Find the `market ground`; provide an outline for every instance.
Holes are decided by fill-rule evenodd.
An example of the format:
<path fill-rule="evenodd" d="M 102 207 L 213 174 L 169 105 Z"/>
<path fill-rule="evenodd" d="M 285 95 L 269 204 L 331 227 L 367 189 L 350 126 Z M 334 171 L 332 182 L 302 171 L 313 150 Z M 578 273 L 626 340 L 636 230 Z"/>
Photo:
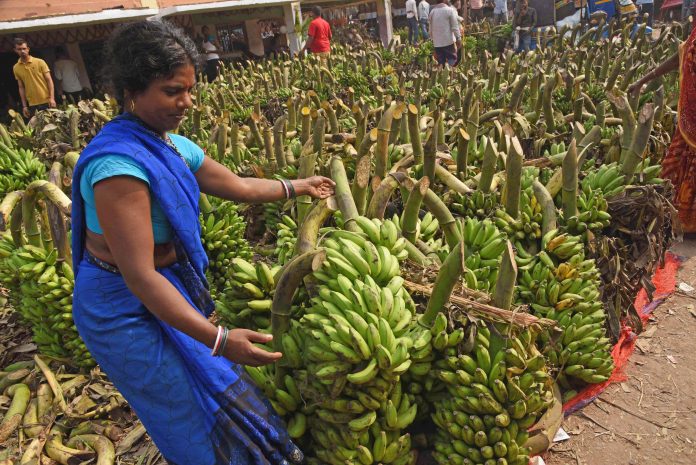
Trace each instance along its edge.
<path fill-rule="evenodd" d="M 572 439 L 554 445 L 544 456 L 547 465 L 696 465 L 696 357 L 696 290 L 689 295 L 677 292 L 656 310 L 645 332 L 639 336 L 635 353 L 631 357 L 626 369 L 627 381 L 611 386 L 594 402 L 564 421 L 563 427 Z M 688 240 L 673 247 L 672 251 L 685 259 L 678 274 L 677 283 L 684 282 L 696 288 L 696 240 Z"/>

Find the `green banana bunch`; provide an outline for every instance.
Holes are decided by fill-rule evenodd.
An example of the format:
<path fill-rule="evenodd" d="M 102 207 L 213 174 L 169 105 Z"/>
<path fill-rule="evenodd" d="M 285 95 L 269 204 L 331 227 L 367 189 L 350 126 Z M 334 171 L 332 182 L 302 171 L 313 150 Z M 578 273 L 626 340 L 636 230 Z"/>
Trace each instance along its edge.
<path fill-rule="evenodd" d="M 6 145 L 4 142 L 0 142 L 0 190 L 3 192 L 10 192 L 16 190 L 20 190 L 33 181 L 37 180 L 44 179 L 46 175 L 46 170 L 44 164 L 36 157 L 32 151 L 25 148 L 10 146 Z"/>
<path fill-rule="evenodd" d="M 0 279 L 10 291 L 11 303 L 32 329 L 33 339 L 42 353 L 53 357 L 72 359 L 77 366 L 90 369 L 95 363 L 77 332 L 72 318 L 72 301 L 74 278 L 71 265 L 64 261 L 58 261 L 57 249 L 53 248 L 49 250 L 27 244 L 17 248 L 9 234 L 5 232 L 0 243 Z"/>
<path fill-rule="evenodd" d="M 418 407 L 412 394 L 402 392 L 401 377 L 411 368 L 410 351 L 414 344 L 409 335 L 414 326 L 415 304 L 403 285 L 397 256 L 384 243 L 403 251 L 390 235 L 396 236 L 396 226 L 389 220 L 378 224 L 369 221 L 368 231 L 377 231 L 380 244 L 375 244 L 368 235 L 335 229 L 327 230 L 320 245 L 326 250 L 327 258 L 323 266 L 312 275 L 317 282 L 316 293 L 299 322 L 299 336 L 283 341 L 284 349 L 286 342 L 301 344 L 302 356 L 297 358 L 309 374 L 307 383 L 299 383 L 301 397 L 312 409 L 302 412 L 308 420 L 311 450 L 321 463 L 388 463 L 413 463 L 409 436 L 399 433 L 415 420 Z"/>
<path fill-rule="evenodd" d="M 400 236 L 400 223 L 396 218 L 383 220 L 375 219 L 370 219 L 363 216 L 356 217 L 356 223 L 366 236 L 366 239 L 374 245 L 383 247 L 389 252 L 394 255 L 398 261 L 404 261 L 409 254 L 405 249 L 406 239 Z"/>
<path fill-rule="evenodd" d="M 559 382 L 564 387 L 568 387 L 567 377 L 575 378 L 587 383 L 600 383 L 606 381 L 612 373 L 614 366 L 611 354 L 611 342 L 606 336 L 605 322 L 606 318 L 599 289 L 600 273 L 592 259 L 586 260 L 580 238 L 553 230 L 546 234 L 542 241 L 542 249 L 536 257 L 518 259 L 518 297 L 521 302 L 530 304 L 533 314 L 555 320 L 563 331 L 562 337 L 553 338 L 547 333 L 542 333 L 540 337 L 544 353 L 552 365 L 562 370 Z"/>
<path fill-rule="evenodd" d="M 424 216 L 418 220 L 416 228 L 416 240 L 421 240 L 426 243 L 432 240 L 434 240 L 440 228 L 439 222 L 430 212 L 426 212 Z M 401 217 L 395 213 L 391 220 L 396 226 L 399 234 L 402 234 L 401 221 Z"/>
<path fill-rule="evenodd" d="M 519 217 L 516 220 L 506 213 L 504 209 L 500 208 L 494 211 L 495 222 L 499 229 L 507 234 L 512 241 L 523 243 L 533 243 L 541 237 L 542 210 L 533 190 L 532 183 L 540 176 L 540 169 L 533 167 L 525 167 L 522 172 L 521 182 L 520 205 Z"/>
<path fill-rule="evenodd" d="M 490 329 L 485 326 L 477 327 L 473 351 L 467 354 L 462 350 L 446 350 L 448 355 L 435 363 L 434 377 L 446 388 L 436 395 L 432 417 L 437 427 L 433 456 L 439 464 L 466 463 L 489 463 L 519 465 L 526 465 L 529 460 L 529 451 L 525 447 L 528 437 L 527 429 L 532 426 L 553 402 L 550 377 L 545 367 L 545 358 L 535 347 L 536 332 L 528 328 L 516 335 L 508 338 L 491 334 Z M 434 326 L 447 327 L 447 318 L 441 313 Z M 508 333 L 507 329 L 501 328 L 500 334 Z M 453 331 L 461 331 L 461 327 Z"/>
<path fill-rule="evenodd" d="M 499 194 L 496 192 L 484 193 L 478 189 L 466 195 L 453 193 L 454 199 L 449 203 L 451 211 L 465 217 L 470 217 L 482 219 L 488 217 L 493 210 L 499 205 Z"/>
<path fill-rule="evenodd" d="M 201 214 L 201 238 L 209 259 L 208 278 L 212 294 L 214 298 L 226 288 L 230 287 L 232 283 L 230 272 L 230 263 L 235 258 L 250 258 L 253 254 L 248 242 L 244 237 L 246 226 L 244 219 L 238 212 L 238 206 L 232 202 L 211 198 L 212 211 Z"/>
<path fill-rule="evenodd" d="M 297 230 L 298 230 L 296 222 L 289 215 L 283 215 L 282 220 L 278 225 L 276 246 L 274 250 L 274 254 L 277 259 L 279 265 L 284 265 L 292 258 L 297 240 Z"/>
<path fill-rule="evenodd" d="M 239 328 L 249 328 L 257 330 L 268 330 L 271 326 L 271 307 L 276 285 L 276 276 L 280 269 L 278 265 L 271 267 L 264 262 L 258 261 L 254 264 L 241 257 L 231 259 L 228 269 L 231 272 L 228 279 L 229 287 L 224 289 L 224 299 L 216 300 L 216 310 L 222 323 L 229 326 Z"/>
<path fill-rule="evenodd" d="M 468 288 L 488 292 L 494 289 L 497 278 L 501 256 L 507 244 L 507 235 L 500 231 L 494 222 L 487 218 L 481 221 L 470 217 L 460 224 L 465 244 L 465 265 L 464 280 Z"/>
<path fill-rule="evenodd" d="M 623 192 L 625 188 L 625 176 L 621 174 L 621 169 L 619 164 L 615 162 L 608 164 L 604 164 L 595 169 L 589 171 L 585 176 L 581 182 L 581 188 L 583 192 L 589 196 L 590 192 L 595 191 L 600 191 L 605 198 L 610 198 Z"/>

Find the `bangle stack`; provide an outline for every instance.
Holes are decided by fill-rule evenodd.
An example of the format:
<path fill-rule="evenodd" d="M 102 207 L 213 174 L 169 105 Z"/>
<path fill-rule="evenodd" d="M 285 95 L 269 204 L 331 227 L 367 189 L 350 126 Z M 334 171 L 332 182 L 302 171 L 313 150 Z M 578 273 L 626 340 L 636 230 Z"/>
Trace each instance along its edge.
<path fill-rule="evenodd" d="M 296 197 L 296 193 L 291 181 L 285 179 L 281 179 L 280 181 L 283 187 L 285 194 L 285 198 L 287 199 L 294 198 Z"/>
<path fill-rule="evenodd" d="M 223 353 L 228 340 L 229 330 L 221 326 L 218 326 L 218 330 L 216 339 L 213 347 L 211 353 L 212 356 L 219 356 Z"/>

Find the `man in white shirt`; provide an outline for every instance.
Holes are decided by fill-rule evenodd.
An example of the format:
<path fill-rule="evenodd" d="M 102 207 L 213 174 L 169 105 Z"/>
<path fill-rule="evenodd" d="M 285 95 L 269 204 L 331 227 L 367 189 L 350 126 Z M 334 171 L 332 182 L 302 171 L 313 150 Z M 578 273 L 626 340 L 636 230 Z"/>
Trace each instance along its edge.
<path fill-rule="evenodd" d="M 421 34 L 425 40 L 429 39 L 428 26 L 429 21 L 430 5 L 427 0 L 421 0 L 418 6 L 418 19 L 420 27 Z"/>
<path fill-rule="evenodd" d="M 457 61 L 457 48 L 461 48 L 461 32 L 457 13 L 453 8 L 449 6 L 449 0 L 437 0 L 437 4 L 431 9 L 429 17 L 430 29 L 433 42 L 436 60 L 442 67 L 446 64 L 453 67 Z"/>
<path fill-rule="evenodd" d="M 416 3 L 416 0 L 406 0 L 405 6 L 408 29 L 408 39 L 410 44 L 415 44 L 418 40 L 418 15 Z"/>
<path fill-rule="evenodd" d="M 56 53 L 57 60 L 54 65 L 54 73 L 56 78 L 60 83 L 60 87 L 64 100 L 71 100 L 76 103 L 83 98 L 83 88 L 80 79 L 79 69 L 77 63 L 70 59 L 68 55 L 63 48 L 57 48 Z"/>

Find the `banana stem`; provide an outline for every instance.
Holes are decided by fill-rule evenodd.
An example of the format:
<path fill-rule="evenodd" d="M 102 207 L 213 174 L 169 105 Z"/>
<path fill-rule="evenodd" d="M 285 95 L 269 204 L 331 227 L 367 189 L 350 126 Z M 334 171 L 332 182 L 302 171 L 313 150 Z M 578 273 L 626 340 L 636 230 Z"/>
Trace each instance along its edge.
<path fill-rule="evenodd" d="M 544 92 L 542 103 L 542 107 L 544 115 L 544 119 L 547 127 L 547 132 L 552 133 L 554 132 L 556 127 L 554 118 L 552 102 L 552 96 L 556 86 L 558 83 L 558 74 L 555 74 L 548 78 L 545 83 Z"/>
<path fill-rule="evenodd" d="M 307 214 L 298 231 L 297 241 L 295 247 L 295 251 L 294 255 L 298 256 L 313 250 L 316 248 L 318 240 L 318 232 L 324 223 L 338 208 L 336 201 L 334 197 L 320 200 Z"/>
<path fill-rule="evenodd" d="M 625 94 L 615 89 L 614 91 L 607 93 L 607 97 L 614 106 L 618 114 L 622 121 L 622 128 L 623 132 L 621 138 L 621 162 L 623 162 L 631 149 L 631 145 L 636 127 L 636 120 L 635 115 Z"/>
<path fill-rule="evenodd" d="M 237 166 L 241 165 L 242 160 L 241 158 L 241 154 L 239 136 L 239 127 L 236 123 L 231 125 L 230 129 L 230 145 L 232 160 Z"/>
<path fill-rule="evenodd" d="M 274 349 L 282 353 L 282 338 L 289 329 L 291 321 L 291 310 L 292 300 L 298 288 L 306 276 L 318 270 L 326 258 L 326 252 L 322 250 L 312 250 L 292 259 L 281 271 L 277 283 L 271 309 L 271 319 Z M 276 382 L 282 380 L 287 371 L 287 366 L 282 359 L 276 364 Z"/>
<path fill-rule="evenodd" d="M 488 193 L 491 192 L 491 185 L 495 174 L 498 157 L 497 150 L 492 140 L 487 139 L 480 175 L 480 177 L 477 188 L 484 193 Z"/>
<path fill-rule="evenodd" d="M 427 192 L 430 183 L 428 177 L 422 177 L 419 181 L 415 183 L 408 196 L 401 219 L 402 236 L 412 243 L 415 243 L 416 237 L 418 219 L 418 215 L 424 197 Z"/>
<path fill-rule="evenodd" d="M 460 241 L 457 245 L 453 246 L 451 251 L 441 266 L 434 284 L 432 294 L 430 298 L 425 312 L 420 319 L 420 324 L 427 328 L 431 328 L 437 316 L 444 308 L 450 297 L 455 286 L 459 281 L 464 271 L 464 263 L 465 251 L 464 242 Z"/>
<path fill-rule="evenodd" d="M 652 129 L 655 113 L 655 107 L 653 103 L 648 103 L 644 105 L 639 114 L 638 122 L 628 154 L 622 161 L 622 167 L 621 168 L 622 174 L 626 176 L 627 183 L 631 182 L 634 176 L 637 166 L 643 159 L 643 155 L 647 147 Z"/>
<path fill-rule="evenodd" d="M 518 218 L 519 214 L 521 187 L 521 177 L 523 157 L 522 148 L 517 137 L 514 137 L 510 146 L 507 159 L 506 166 L 505 197 L 505 211 L 513 218 Z"/>
<path fill-rule="evenodd" d="M 412 148 L 413 146 L 413 155 L 417 164 L 422 163 L 423 159 L 423 149 L 420 130 L 420 118 L 418 109 L 415 105 L 411 104 L 408 107 L 408 127 Z"/>
<path fill-rule="evenodd" d="M 510 309 L 512 303 L 515 287 L 517 275 L 517 268 L 515 260 L 515 256 L 509 239 L 507 245 L 503 253 L 502 260 L 499 273 L 493 294 L 492 305 L 506 310 Z"/>
<path fill-rule="evenodd" d="M 266 158 L 266 163 L 273 164 L 273 155 L 274 151 L 273 144 L 272 132 L 272 128 L 266 126 L 263 131 L 264 149 L 264 154 Z"/>
<path fill-rule="evenodd" d="M 390 172 L 381 182 L 373 194 L 365 214 L 369 218 L 374 218 L 383 219 L 386 207 L 393 193 L 408 176 L 402 172 Z"/>
<path fill-rule="evenodd" d="M 423 158 L 423 175 L 431 179 L 435 179 L 435 168 L 437 153 L 437 139 L 438 139 L 440 115 L 439 109 L 436 109 L 433 115 L 433 127 L 429 137 L 425 144 Z"/>
<path fill-rule="evenodd" d="M 335 198 L 343 217 L 344 224 L 344 228 L 351 231 L 357 232 L 361 231 L 360 227 L 355 223 L 356 219 L 359 215 L 354 199 L 351 193 L 349 184 L 343 163 L 340 157 L 334 155 L 330 162 L 331 177 L 335 184 Z"/>
<path fill-rule="evenodd" d="M 468 166 L 468 149 L 470 140 L 470 136 L 463 128 L 459 128 L 456 133 L 457 141 L 457 156 L 456 160 L 457 170 L 457 175 L 460 176 L 466 177 L 467 170 Z"/>
<path fill-rule="evenodd" d="M 542 236 L 552 230 L 557 228 L 557 221 L 556 208 L 552 196 L 543 184 L 537 180 L 535 180 L 532 185 L 536 198 L 542 209 L 542 224 L 541 226 Z"/>
<path fill-rule="evenodd" d="M 284 169 L 287 165 L 287 161 L 284 149 L 284 144 L 285 124 L 287 120 L 287 115 L 283 115 L 277 119 L 273 127 L 273 144 L 274 158 L 279 169 Z"/>
<path fill-rule="evenodd" d="M 567 154 L 562 163 L 562 202 L 564 217 L 566 220 L 577 215 L 577 199 L 578 177 L 577 151 L 575 138 L 570 144 Z"/>
<path fill-rule="evenodd" d="M 4 197 L 0 203 L 0 231 L 5 231 L 9 225 L 10 221 L 11 215 L 16 206 L 22 201 L 23 191 L 14 191 L 9 193 Z"/>
<path fill-rule="evenodd" d="M 262 148 L 264 147 L 264 142 L 263 137 L 258 125 L 259 116 L 255 113 L 251 113 L 253 114 L 249 118 L 249 125 L 251 132 L 252 137 L 257 147 Z"/>
<path fill-rule="evenodd" d="M 392 103 L 384 112 L 379 122 L 377 130 L 378 131 L 375 149 L 375 175 L 382 179 L 384 179 L 387 174 L 388 168 L 388 149 L 393 115 L 396 105 Z"/>
<path fill-rule="evenodd" d="M 67 444 L 68 447 L 72 447 L 79 443 L 83 443 L 87 445 L 97 453 L 97 459 L 95 465 L 114 465 L 116 455 L 113 443 L 109 439 L 102 435 L 96 434 L 83 434 L 73 436 Z"/>
<path fill-rule="evenodd" d="M 446 168 L 438 164 L 436 164 L 434 168 L 435 174 L 439 180 L 445 184 L 450 189 L 463 195 L 469 194 L 472 190 L 467 186 L 458 178 L 454 175 Z"/>
<path fill-rule="evenodd" d="M 311 129 L 311 111 L 308 106 L 304 106 L 301 110 L 301 131 L 300 140 L 303 145 L 309 140 Z"/>
<path fill-rule="evenodd" d="M 19 426 L 26 411 L 30 398 L 30 392 L 29 388 L 26 384 L 20 383 L 12 386 L 8 388 L 7 393 L 12 399 L 10 406 L 0 424 L 0 443 L 4 443 Z"/>
<path fill-rule="evenodd" d="M 455 219 L 446 205 L 435 192 L 430 189 L 429 188 L 424 197 L 423 202 L 428 210 L 433 214 L 438 221 L 445 235 L 445 239 L 450 249 L 453 249 L 461 239 L 460 232 Z"/>
<path fill-rule="evenodd" d="M 355 170 L 355 174 L 352 189 L 352 194 L 359 214 L 364 214 L 367 206 L 368 188 L 370 180 L 372 163 L 370 154 L 368 153 L 360 158 L 356 164 Z"/>

